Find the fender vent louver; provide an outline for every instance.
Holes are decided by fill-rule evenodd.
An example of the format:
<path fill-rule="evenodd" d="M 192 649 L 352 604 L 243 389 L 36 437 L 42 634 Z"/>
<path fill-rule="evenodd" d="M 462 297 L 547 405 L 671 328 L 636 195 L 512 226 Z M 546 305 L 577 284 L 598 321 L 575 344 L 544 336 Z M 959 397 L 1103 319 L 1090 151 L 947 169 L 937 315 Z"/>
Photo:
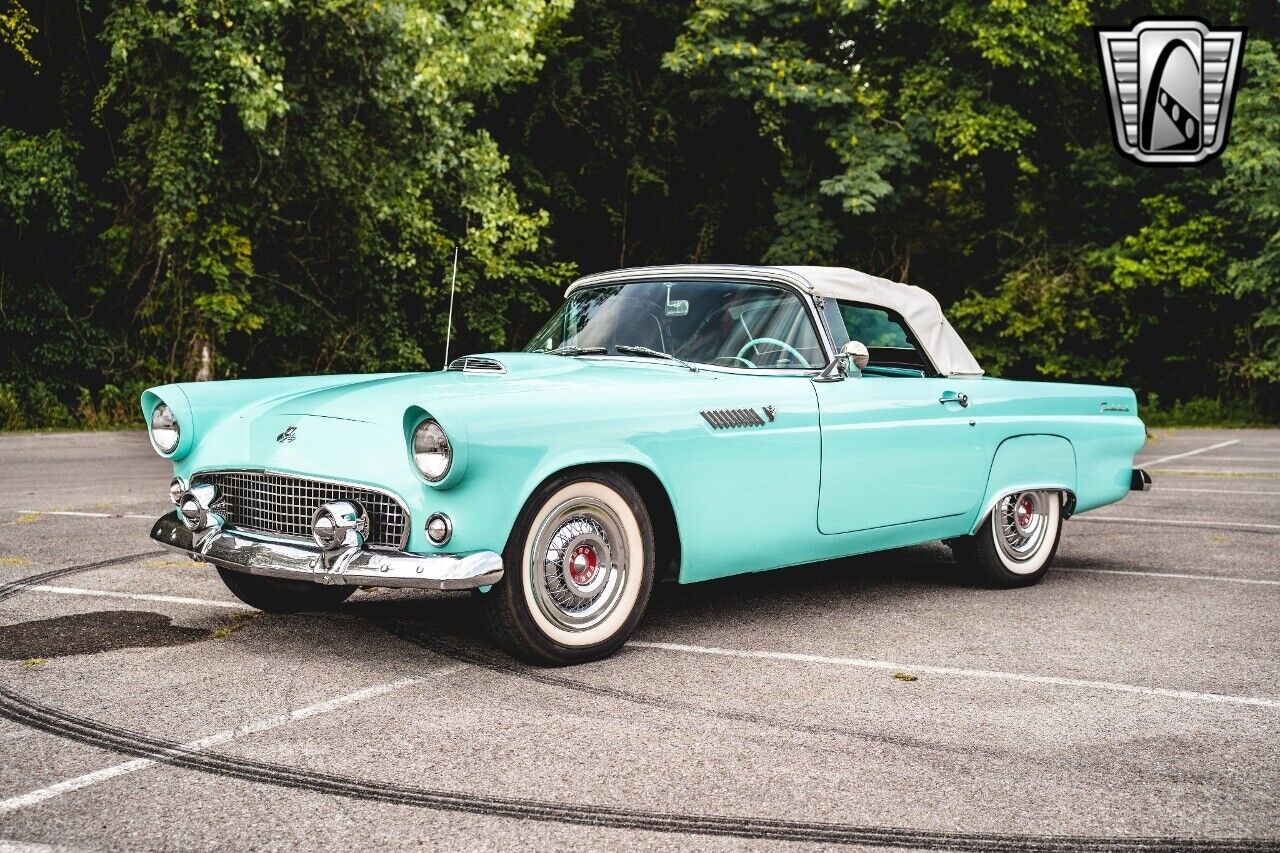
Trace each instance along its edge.
<path fill-rule="evenodd" d="M 460 371 L 466 373 L 479 373 L 502 374 L 506 372 L 505 365 L 494 359 L 485 357 L 469 356 L 456 359 L 448 365 L 448 371 Z"/>
<path fill-rule="evenodd" d="M 705 420 L 715 429 L 725 429 L 763 426 L 765 422 L 758 412 L 751 408 L 738 408 L 734 409 L 705 410 L 700 413 Z"/>

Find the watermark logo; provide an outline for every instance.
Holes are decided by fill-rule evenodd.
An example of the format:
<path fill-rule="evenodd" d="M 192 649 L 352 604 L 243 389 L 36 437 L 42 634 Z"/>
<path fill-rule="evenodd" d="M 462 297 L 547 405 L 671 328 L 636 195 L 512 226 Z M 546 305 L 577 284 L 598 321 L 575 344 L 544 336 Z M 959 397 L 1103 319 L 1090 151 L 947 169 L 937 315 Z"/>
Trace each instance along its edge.
<path fill-rule="evenodd" d="M 1201 163 L 1219 154 L 1226 144 L 1245 38 L 1246 28 L 1211 29 L 1198 19 L 1146 18 L 1127 28 L 1095 27 L 1099 56 L 1111 111 L 1113 138 L 1121 153 L 1143 164 L 1180 166 Z"/>

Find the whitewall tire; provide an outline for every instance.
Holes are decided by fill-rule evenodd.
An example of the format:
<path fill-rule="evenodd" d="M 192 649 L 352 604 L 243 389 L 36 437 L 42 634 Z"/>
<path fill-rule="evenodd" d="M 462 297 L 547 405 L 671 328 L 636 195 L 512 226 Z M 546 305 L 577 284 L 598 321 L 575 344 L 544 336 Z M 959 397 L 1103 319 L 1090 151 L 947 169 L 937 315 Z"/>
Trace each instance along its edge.
<path fill-rule="evenodd" d="M 654 536 L 651 520 L 641 496 L 629 480 L 614 471 L 601 469 L 571 473 L 553 478 L 530 498 L 520 516 L 504 554 L 505 578 L 479 598 L 486 621 L 496 639 L 514 655 L 529 662 L 554 665 L 582 662 L 608 656 L 623 645 L 642 616 L 652 589 L 655 560 Z"/>
<path fill-rule="evenodd" d="M 1002 587 L 1026 586 L 1038 582 L 1048 570 L 1054 558 L 1060 539 L 1062 523 L 1062 496 L 1060 492 L 1048 490 L 1024 490 L 1002 496 L 974 534 L 948 541 L 958 563 L 970 570 L 986 585 Z"/>

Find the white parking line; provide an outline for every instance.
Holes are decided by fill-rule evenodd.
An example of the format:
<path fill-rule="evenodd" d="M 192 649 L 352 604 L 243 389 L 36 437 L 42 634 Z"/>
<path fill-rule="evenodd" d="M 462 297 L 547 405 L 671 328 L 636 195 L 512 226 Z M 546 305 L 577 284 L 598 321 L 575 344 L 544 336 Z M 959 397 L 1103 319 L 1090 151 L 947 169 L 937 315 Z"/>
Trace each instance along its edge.
<path fill-rule="evenodd" d="M 1166 462 L 1199 454 L 1239 443 L 1240 439 L 1234 439 L 1217 443 L 1212 445 L 1181 453 L 1161 457 L 1151 460 L 1144 460 L 1143 464 L 1153 466 Z"/>
<path fill-rule="evenodd" d="M 1207 574 L 1177 573 L 1150 571 L 1059 567 L 1051 570 L 1055 572 L 1090 573 L 1099 574 L 1128 575 L 1149 577 L 1216 581 L 1245 584 L 1270 585 L 1280 586 L 1280 580 L 1262 579 Z"/>
<path fill-rule="evenodd" d="M 1217 494 L 1229 494 L 1238 495 L 1242 497 L 1265 496 L 1280 496 L 1280 491 L 1258 491 L 1252 490 L 1246 491 L 1238 490 L 1216 489 L 1202 489 L 1169 487 L 1162 485 L 1157 487 L 1159 492 L 1177 492 L 1194 493 Z"/>
<path fill-rule="evenodd" d="M 421 677 L 408 677 L 391 682 L 372 686 L 289 712 L 260 719 L 238 727 L 183 744 L 161 754 L 176 756 L 203 751 L 246 736 L 282 727 L 290 723 L 334 711 L 340 708 L 374 698 L 422 681 Z M 20 795 L 0 800 L 0 814 L 15 811 L 88 786 L 142 770 L 159 763 L 159 758 L 137 758 L 75 777 Z M 447 675 L 464 667 L 457 666 L 436 672 L 435 676 Z"/>
<path fill-rule="evenodd" d="M 1131 523 L 1164 526 L 1174 526 L 1241 531 L 1246 532 L 1261 532 L 1280 531 L 1280 525 L 1260 523 L 1243 523 L 1170 519 L 1159 519 L 1088 515 L 1072 516 L 1071 521 L 1102 523 Z"/>
<path fill-rule="evenodd" d="M 783 652 L 729 649 L 694 645 L 631 640 L 627 645 L 631 647 L 701 655 L 770 660 L 889 671 L 1028 683 L 1099 690 L 1205 702 L 1266 707 L 1280 709 L 1280 698 L 1254 697 L 1140 686 L 1106 681 L 1046 676 L 1023 673 L 912 664 L 890 661 L 826 656 Z"/>
<path fill-rule="evenodd" d="M 56 594 L 114 598 L 142 601 L 183 604 L 252 611 L 257 609 L 240 602 L 211 600 L 197 598 L 154 594 L 133 593 L 47 585 L 34 585 L 24 588 L 24 592 L 32 591 Z"/>
<path fill-rule="evenodd" d="M 1280 458 L 1268 456 L 1267 457 L 1253 456 L 1216 456 L 1202 461 L 1221 462 L 1262 462 L 1273 463 L 1280 462 Z M 1139 465 L 1145 465 L 1150 463 L 1140 457 L 1136 457 L 1135 460 Z"/>
<path fill-rule="evenodd" d="M 103 518 L 123 518 L 155 520 L 156 515 L 95 512 L 25 509 L 9 511 L 13 513 L 25 515 L 46 515 Z"/>

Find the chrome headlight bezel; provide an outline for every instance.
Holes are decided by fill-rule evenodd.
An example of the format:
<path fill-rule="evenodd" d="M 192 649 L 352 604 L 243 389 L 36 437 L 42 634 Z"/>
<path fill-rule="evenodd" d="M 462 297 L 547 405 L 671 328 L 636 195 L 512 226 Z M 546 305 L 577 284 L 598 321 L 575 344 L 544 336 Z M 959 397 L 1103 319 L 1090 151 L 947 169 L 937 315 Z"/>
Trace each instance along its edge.
<path fill-rule="evenodd" d="M 454 456 L 453 444 L 445 430 L 436 420 L 429 418 L 420 422 L 415 428 L 410 438 L 410 453 L 415 467 L 421 476 L 429 482 L 435 484 L 442 482 L 449 474 L 453 466 Z"/>
<path fill-rule="evenodd" d="M 157 404 L 152 410 L 148 425 L 148 430 L 150 438 L 157 451 L 166 456 L 171 456 L 180 446 L 182 439 L 182 430 L 181 425 L 176 415 L 168 404 L 162 401 Z"/>

